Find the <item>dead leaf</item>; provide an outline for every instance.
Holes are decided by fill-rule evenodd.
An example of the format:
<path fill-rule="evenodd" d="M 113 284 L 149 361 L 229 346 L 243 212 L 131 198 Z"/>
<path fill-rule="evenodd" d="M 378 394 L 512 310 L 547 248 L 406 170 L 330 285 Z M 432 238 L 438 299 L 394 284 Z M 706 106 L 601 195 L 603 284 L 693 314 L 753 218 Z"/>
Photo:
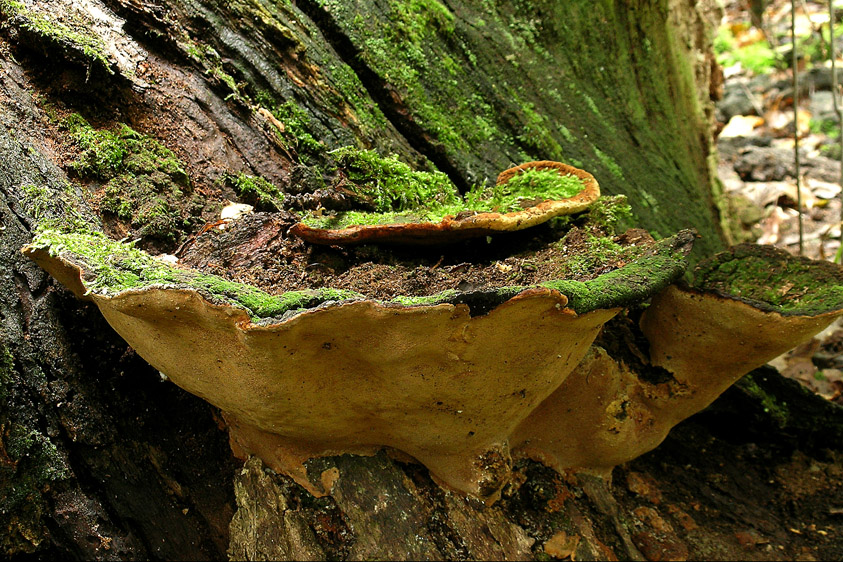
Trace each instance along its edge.
<path fill-rule="evenodd" d="M 730 119 L 726 126 L 720 132 L 719 137 L 724 139 L 727 138 L 754 136 L 754 130 L 764 124 L 764 118 L 758 116 L 750 115 L 746 116 L 742 115 L 733 115 Z"/>
<path fill-rule="evenodd" d="M 556 559 L 566 559 L 575 560 L 574 554 L 581 538 L 577 535 L 568 536 L 564 531 L 560 531 L 555 534 L 545 543 L 544 548 L 545 553 Z"/>
<path fill-rule="evenodd" d="M 662 500 L 661 492 L 657 487 L 656 481 L 650 476 L 634 471 L 630 471 L 627 475 L 626 481 L 628 489 L 632 492 L 643 497 L 651 503 L 658 506 Z"/>

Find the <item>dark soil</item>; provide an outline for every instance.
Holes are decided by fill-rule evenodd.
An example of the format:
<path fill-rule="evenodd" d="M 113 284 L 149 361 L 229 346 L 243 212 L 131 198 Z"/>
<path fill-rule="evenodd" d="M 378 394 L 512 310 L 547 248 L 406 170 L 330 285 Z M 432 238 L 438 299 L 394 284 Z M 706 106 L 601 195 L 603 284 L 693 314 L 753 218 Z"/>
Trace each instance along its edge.
<path fill-rule="evenodd" d="M 473 239 L 448 245 L 413 247 L 363 245 L 355 247 L 311 246 L 285 232 L 296 220 L 292 215 L 255 213 L 229 223 L 212 227 L 186 243 L 179 251 L 180 263 L 227 278 L 257 286 L 271 293 L 327 287 L 354 290 L 372 298 L 387 299 L 400 295 L 425 296 L 452 289 L 464 292 L 518 285 L 531 285 L 556 279 L 569 278 L 584 281 L 625 265 L 629 260 L 645 251 L 655 241 L 645 231 L 634 229 L 610 239 L 624 249 L 592 258 L 595 237 L 605 237 L 605 232 L 582 218 L 562 227 L 545 225 L 523 231 Z"/>

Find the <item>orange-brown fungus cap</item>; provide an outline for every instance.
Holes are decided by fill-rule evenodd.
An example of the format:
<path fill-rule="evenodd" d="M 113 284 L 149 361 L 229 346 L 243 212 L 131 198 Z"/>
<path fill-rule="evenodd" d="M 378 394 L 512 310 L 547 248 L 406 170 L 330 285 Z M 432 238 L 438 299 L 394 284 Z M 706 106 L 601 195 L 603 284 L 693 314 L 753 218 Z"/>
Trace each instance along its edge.
<path fill-rule="evenodd" d="M 525 170 L 556 170 L 563 176 L 572 175 L 583 181 L 583 189 L 574 196 L 559 200 L 545 200 L 525 209 L 506 213 L 466 211 L 455 215 L 448 215 L 439 222 L 419 222 L 372 225 L 355 225 L 336 230 L 311 227 L 303 223 L 297 223 L 290 231 L 311 243 L 342 245 L 376 242 L 386 242 L 410 244 L 429 244 L 449 242 L 490 234 L 495 232 L 519 230 L 540 224 L 558 216 L 581 212 L 598 199 L 600 195 L 599 184 L 589 172 L 562 163 L 551 161 L 535 161 L 508 169 L 498 176 L 497 185 L 502 185 Z"/>

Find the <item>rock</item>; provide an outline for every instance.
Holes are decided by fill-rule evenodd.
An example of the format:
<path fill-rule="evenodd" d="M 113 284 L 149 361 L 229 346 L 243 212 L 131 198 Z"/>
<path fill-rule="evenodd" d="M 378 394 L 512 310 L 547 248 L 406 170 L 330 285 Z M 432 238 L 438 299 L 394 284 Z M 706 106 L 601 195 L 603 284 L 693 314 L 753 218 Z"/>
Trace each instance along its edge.
<path fill-rule="evenodd" d="M 834 97 L 832 91 L 815 91 L 810 96 L 811 109 L 814 121 L 830 121 L 837 122 L 838 118 L 834 108 Z"/>
<path fill-rule="evenodd" d="M 716 104 L 716 117 L 719 122 L 726 123 L 734 116 L 743 115 L 758 115 L 753 102 L 749 95 L 750 91 L 745 81 L 735 80 L 726 85 L 724 95 L 721 101 Z"/>
<path fill-rule="evenodd" d="M 793 150 L 788 148 L 768 146 L 749 146 L 739 151 L 734 162 L 734 169 L 744 181 L 778 181 L 795 177 L 795 170 Z M 827 157 L 819 156 L 808 159 L 803 153 L 800 163 L 800 173 L 804 176 L 827 182 L 838 182 L 840 174 L 840 163 Z"/>

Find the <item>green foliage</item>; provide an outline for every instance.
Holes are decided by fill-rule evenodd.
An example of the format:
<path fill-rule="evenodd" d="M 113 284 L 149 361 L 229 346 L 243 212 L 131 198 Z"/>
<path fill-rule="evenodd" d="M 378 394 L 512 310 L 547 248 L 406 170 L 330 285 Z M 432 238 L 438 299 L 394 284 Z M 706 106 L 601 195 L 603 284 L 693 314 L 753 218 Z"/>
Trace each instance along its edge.
<path fill-rule="evenodd" d="M 824 135 L 832 139 L 838 139 L 840 136 L 840 126 L 834 119 L 826 119 L 818 120 L 812 118 L 809 122 L 809 126 L 812 133 Z"/>
<path fill-rule="evenodd" d="M 273 184 L 264 178 L 259 176 L 253 176 L 241 172 L 236 175 L 228 173 L 223 175 L 223 182 L 233 188 L 238 195 L 245 201 L 260 210 L 271 211 L 278 211 L 283 208 L 284 194 Z"/>
<path fill-rule="evenodd" d="M 740 63 L 742 67 L 749 70 L 755 74 L 766 74 L 781 66 L 782 62 L 779 56 L 769 45 L 765 40 L 739 47 L 733 34 L 727 26 L 720 26 L 714 42 L 714 47 L 718 62 L 723 66 L 727 67 Z"/>

